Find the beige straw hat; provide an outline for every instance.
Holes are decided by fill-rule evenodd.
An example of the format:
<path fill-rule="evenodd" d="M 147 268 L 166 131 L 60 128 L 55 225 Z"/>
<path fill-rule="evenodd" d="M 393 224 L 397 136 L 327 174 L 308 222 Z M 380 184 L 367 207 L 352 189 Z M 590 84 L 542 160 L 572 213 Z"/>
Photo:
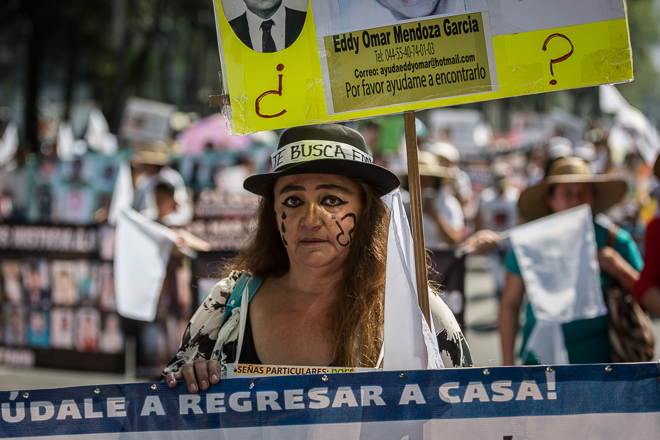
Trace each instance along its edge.
<path fill-rule="evenodd" d="M 418 161 L 419 165 L 419 172 L 420 176 L 436 177 L 442 180 L 453 180 L 455 177 L 453 172 L 449 168 L 441 166 L 437 158 L 433 153 L 425 151 L 419 151 Z M 401 186 L 404 189 L 408 190 L 408 175 L 407 172 L 400 176 Z"/>
<path fill-rule="evenodd" d="M 521 212 L 532 221 L 552 213 L 547 205 L 548 192 L 553 185 L 560 183 L 591 183 L 594 189 L 594 199 L 591 209 L 594 214 L 602 212 L 616 203 L 625 193 L 627 186 L 626 182 L 622 180 L 603 175 L 595 175 L 591 173 L 587 162 L 583 159 L 575 157 L 558 158 L 542 182 L 526 189 L 521 193 L 518 203 Z"/>

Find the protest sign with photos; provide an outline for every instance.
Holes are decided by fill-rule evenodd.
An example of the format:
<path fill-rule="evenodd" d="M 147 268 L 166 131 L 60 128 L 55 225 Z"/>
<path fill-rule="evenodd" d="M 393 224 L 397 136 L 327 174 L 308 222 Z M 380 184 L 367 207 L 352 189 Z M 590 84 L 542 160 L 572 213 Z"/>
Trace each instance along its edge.
<path fill-rule="evenodd" d="M 273 3 L 267 11 L 242 0 L 215 0 L 216 18 L 222 70 L 222 93 L 229 96 L 224 101 L 232 132 L 240 134 L 316 123 L 337 121 L 530 94 L 633 80 L 632 59 L 624 0 L 545 1 L 537 0 L 445 0 L 410 3 L 390 0 L 284 0 Z"/>

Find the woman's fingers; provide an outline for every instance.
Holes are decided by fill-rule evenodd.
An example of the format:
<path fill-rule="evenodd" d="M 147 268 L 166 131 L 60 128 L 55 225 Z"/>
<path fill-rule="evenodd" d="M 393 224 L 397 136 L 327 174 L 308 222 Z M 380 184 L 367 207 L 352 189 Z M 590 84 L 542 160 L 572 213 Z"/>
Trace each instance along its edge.
<path fill-rule="evenodd" d="M 208 370 L 210 378 L 210 382 L 213 384 L 217 384 L 220 380 L 221 374 L 221 366 L 219 361 L 215 360 L 212 360 L 208 362 Z"/>
<path fill-rule="evenodd" d="M 166 383 L 172 388 L 176 386 L 178 380 L 185 380 L 188 390 L 192 393 L 196 393 L 200 390 L 207 390 L 211 384 L 216 384 L 220 381 L 221 373 L 221 368 L 220 363 L 216 360 L 208 361 L 200 358 L 196 360 L 191 364 L 187 363 L 182 366 L 180 372 L 171 372 L 166 375 Z"/>
<path fill-rule="evenodd" d="M 181 373 L 187 385 L 188 389 L 191 393 L 197 393 L 198 389 L 197 379 L 195 375 L 195 370 L 192 364 L 186 364 L 183 365 L 181 369 Z"/>
<path fill-rule="evenodd" d="M 207 390 L 210 384 L 209 379 L 208 365 L 209 361 L 200 358 L 195 360 L 193 364 L 195 372 L 199 386 L 202 390 Z"/>
<path fill-rule="evenodd" d="M 180 372 L 171 372 L 166 375 L 166 381 L 168 385 L 170 388 L 174 388 L 176 385 L 178 380 L 182 378 Z"/>

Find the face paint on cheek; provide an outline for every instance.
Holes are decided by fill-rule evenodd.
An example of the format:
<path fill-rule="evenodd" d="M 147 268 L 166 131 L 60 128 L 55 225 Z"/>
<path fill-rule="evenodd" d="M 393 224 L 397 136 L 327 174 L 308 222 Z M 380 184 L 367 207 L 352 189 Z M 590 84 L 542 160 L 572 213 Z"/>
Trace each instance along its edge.
<path fill-rule="evenodd" d="M 344 220 L 348 218 L 352 219 L 352 225 L 348 232 L 348 237 L 344 237 L 346 233 L 342 227 L 339 221 L 334 222 L 340 228 L 340 233 L 336 237 L 338 244 L 345 247 L 351 244 L 352 240 L 352 234 L 355 228 L 356 220 L 356 214 L 350 213 L 342 217 L 340 221 L 344 222 Z"/>
<path fill-rule="evenodd" d="M 282 240 L 285 246 L 288 246 L 288 243 L 285 238 L 284 235 L 286 232 L 284 221 L 283 221 L 281 223 Z M 281 218 L 284 220 L 287 218 L 285 212 L 283 212 Z"/>

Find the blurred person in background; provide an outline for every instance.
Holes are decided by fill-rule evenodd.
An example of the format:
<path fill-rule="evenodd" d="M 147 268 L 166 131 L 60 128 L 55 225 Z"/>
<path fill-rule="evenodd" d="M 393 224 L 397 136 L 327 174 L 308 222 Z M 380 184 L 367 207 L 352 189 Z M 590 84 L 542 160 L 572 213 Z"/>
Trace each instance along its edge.
<path fill-rule="evenodd" d="M 519 189 L 509 183 L 513 175 L 513 168 L 508 162 L 497 162 L 492 167 L 492 185 L 481 192 L 479 196 L 478 210 L 475 229 L 479 231 L 484 229 L 500 233 L 508 230 L 520 224 L 520 219 L 518 207 L 518 201 L 520 194 Z M 499 299 L 504 283 L 504 259 L 510 249 L 509 240 L 504 240 L 494 250 L 490 252 L 491 272 L 496 282 L 496 295 Z"/>
<path fill-rule="evenodd" d="M 454 177 L 450 185 L 445 186 L 443 190 L 446 192 L 451 192 L 459 201 L 464 209 L 469 204 L 473 197 L 472 184 L 469 175 L 458 167 L 461 157 L 460 153 L 457 147 L 450 143 L 442 141 L 438 142 L 430 143 L 423 147 L 424 150 L 433 153 L 437 158 L 439 165 L 448 168 Z"/>
<path fill-rule="evenodd" d="M 436 156 L 429 152 L 420 151 L 418 159 L 423 206 L 423 218 L 425 245 L 427 248 L 434 249 L 444 248 L 458 244 L 464 239 L 465 227 L 463 211 L 459 201 L 451 194 L 442 189 L 453 182 L 453 174 L 449 168 L 439 165 Z M 401 175 L 401 187 L 408 191 L 408 173 Z"/>
<path fill-rule="evenodd" d="M 29 155 L 29 146 L 25 144 L 20 144 L 12 160 L 2 169 L 0 177 L 0 217 L 13 221 L 21 222 L 26 220 L 28 200 L 31 188 L 28 168 L 27 164 Z"/>
<path fill-rule="evenodd" d="M 528 219 L 533 220 L 585 204 L 589 204 L 594 215 L 606 210 L 616 203 L 625 193 L 626 185 L 624 181 L 605 176 L 592 174 L 586 161 L 580 158 L 569 157 L 557 159 L 542 182 L 523 191 L 518 202 L 521 211 Z M 625 288 L 632 289 L 639 275 L 642 263 L 638 248 L 627 231 L 616 229 L 614 248 L 606 247 L 608 229 L 595 221 L 594 226 L 599 265 L 601 270 L 600 285 L 604 295 L 612 276 Z M 561 325 L 570 364 L 589 363 L 604 363 L 610 361 L 610 349 L 608 333 L 608 315 L 573 321 Z M 525 290 L 525 286 L 515 252 L 510 252 L 506 259 L 505 266 L 507 271 L 501 300 L 499 322 L 503 365 L 514 365 L 514 346 L 519 327 L 519 317 Z M 521 360 L 525 364 L 539 364 L 538 360 L 525 348 L 536 322 L 532 306 L 528 303 L 520 353 L 526 356 Z"/>
<path fill-rule="evenodd" d="M 655 315 L 660 315 L 660 216 L 656 216 L 648 225 L 646 229 L 645 240 L 644 267 L 637 282 L 634 287 L 635 296 L 639 304 L 646 310 Z M 660 155 L 654 165 L 654 175 L 660 180 Z"/>
<path fill-rule="evenodd" d="M 192 221 L 193 209 L 183 178 L 180 173 L 169 166 L 170 158 L 163 143 L 159 143 L 148 150 L 139 150 L 132 158 L 136 171 L 133 175 L 134 183 L 134 198 L 132 207 L 153 219 L 158 215 L 158 209 L 155 191 L 156 186 L 163 182 L 168 182 L 174 187 L 175 191 L 174 197 L 177 205 L 176 210 L 168 214 L 161 221 L 167 226 L 183 226 L 188 224 Z"/>

